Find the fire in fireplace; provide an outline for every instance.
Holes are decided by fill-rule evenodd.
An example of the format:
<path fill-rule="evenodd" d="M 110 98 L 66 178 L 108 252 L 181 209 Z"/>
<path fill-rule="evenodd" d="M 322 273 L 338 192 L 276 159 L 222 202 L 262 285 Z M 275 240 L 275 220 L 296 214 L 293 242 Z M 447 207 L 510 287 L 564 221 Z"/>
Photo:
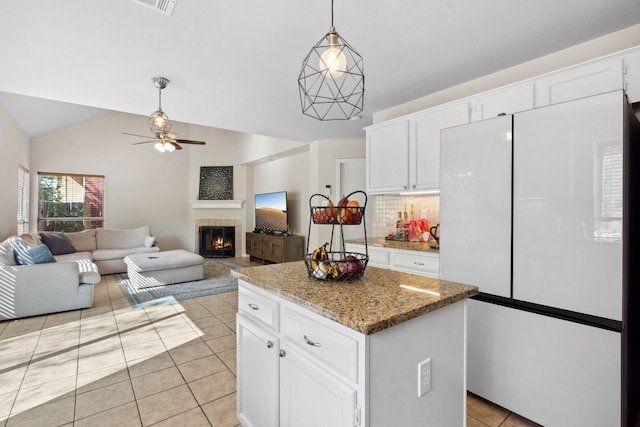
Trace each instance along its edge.
<path fill-rule="evenodd" d="M 201 226 L 199 229 L 199 239 L 200 245 L 199 252 L 202 257 L 235 257 L 235 227 L 231 226 Z"/>

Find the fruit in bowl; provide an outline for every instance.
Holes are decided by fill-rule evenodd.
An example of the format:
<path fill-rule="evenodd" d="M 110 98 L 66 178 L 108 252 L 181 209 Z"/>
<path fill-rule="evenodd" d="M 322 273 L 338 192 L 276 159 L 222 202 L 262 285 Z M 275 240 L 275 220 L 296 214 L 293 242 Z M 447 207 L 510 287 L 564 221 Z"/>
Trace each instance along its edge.
<path fill-rule="evenodd" d="M 346 255 L 343 260 L 339 264 L 340 271 L 345 277 L 350 278 L 357 277 L 361 272 L 361 265 L 359 260 L 356 256 L 352 255 Z"/>

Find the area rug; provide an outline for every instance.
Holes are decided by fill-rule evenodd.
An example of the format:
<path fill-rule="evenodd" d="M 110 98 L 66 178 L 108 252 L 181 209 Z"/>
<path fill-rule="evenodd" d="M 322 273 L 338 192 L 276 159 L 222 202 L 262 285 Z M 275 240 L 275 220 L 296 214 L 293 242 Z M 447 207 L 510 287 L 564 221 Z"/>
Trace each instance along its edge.
<path fill-rule="evenodd" d="M 115 279 L 132 307 L 137 308 L 152 305 L 171 303 L 178 301 L 237 290 L 237 278 L 230 276 L 230 270 L 249 266 L 235 263 L 230 259 L 221 258 L 217 259 L 206 258 L 204 265 L 204 279 L 202 280 L 155 287 L 139 288 L 131 284 L 126 273 L 116 274 Z"/>

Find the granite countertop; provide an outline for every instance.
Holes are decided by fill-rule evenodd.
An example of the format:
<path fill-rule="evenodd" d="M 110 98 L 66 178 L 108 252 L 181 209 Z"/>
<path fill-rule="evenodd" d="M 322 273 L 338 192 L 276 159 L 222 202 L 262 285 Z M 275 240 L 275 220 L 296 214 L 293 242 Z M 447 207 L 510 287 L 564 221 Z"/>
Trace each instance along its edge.
<path fill-rule="evenodd" d="M 341 324 L 364 334 L 372 334 L 464 299 L 478 293 L 478 287 L 368 266 L 362 278 L 349 282 L 343 281 L 325 281 L 309 278 L 304 261 L 287 263 L 237 269 L 230 271 L 232 275 Z"/>
<path fill-rule="evenodd" d="M 388 240 L 383 237 L 374 237 L 366 239 L 369 247 L 382 247 L 392 249 L 411 250 L 416 251 L 427 252 L 435 254 L 439 254 L 439 250 L 436 245 L 436 242 L 430 240 L 427 242 L 416 242 L 408 241 Z M 365 245 L 365 239 L 353 239 L 345 241 L 347 243 Z"/>

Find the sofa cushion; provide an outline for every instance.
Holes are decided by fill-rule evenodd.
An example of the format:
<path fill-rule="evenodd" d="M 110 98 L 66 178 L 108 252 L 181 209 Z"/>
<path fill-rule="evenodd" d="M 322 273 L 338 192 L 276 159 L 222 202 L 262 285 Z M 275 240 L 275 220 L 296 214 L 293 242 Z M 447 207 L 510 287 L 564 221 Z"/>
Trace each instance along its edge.
<path fill-rule="evenodd" d="M 0 244 L 0 265 L 12 266 L 17 264 L 15 257 L 14 252 L 10 244 L 9 239 L 8 239 L 1 243 Z"/>
<path fill-rule="evenodd" d="M 146 226 L 141 227 L 129 230 L 107 229 L 103 229 L 101 228 L 96 230 L 96 241 L 97 249 L 121 249 L 138 247 L 144 245 L 145 237 L 150 235 L 150 227 Z"/>
<path fill-rule="evenodd" d="M 76 251 L 83 252 L 88 251 L 92 251 L 96 249 L 96 229 L 89 229 L 80 232 L 76 232 L 66 233 L 66 235 L 75 249 Z"/>
<path fill-rule="evenodd" d="M 10 244 L 14 252 L 17 264 L 22 265 L 28 265 L 48 263 L 56 262 L 48 247 L 43 244 L 35 246 L 25 246 L 19 238 L 10 239 Z"/>
<path fill-rule="evenodd" d="M 144 246 L 140 246 L 135 248 L 115 249 L 98 249 L 92 252 L 94 261 L 102 261 L 118 259 L 122 260 L 122 259 L 128 255 L 139 253 L 145 253 L 158 252 L 160 248 L 156 247 L 148 248 Z"/>
<path fill-rule="evenodd" d="M 79 262 L 93 262 L 92 252 L 75 252 L 70 254 L 56 255 L 55 258 L 57 262 L 68 262 L 72 261 Z"/>
<path fill-rule="evenodd" d="M 40 233 L 40 237 L 42 241 L 50 250 L 52 255 L 62 255 L 76 252 L 76 250 L 66 235 L 62 233 Z"/>
<path fill-rule="evenodd" d="M 37 233 L 26 233 L 19 236 L 18 236 L 22 243 L 27 246 L 35 246 L 39 245 L 43 243 L 39 234 Z"/>

